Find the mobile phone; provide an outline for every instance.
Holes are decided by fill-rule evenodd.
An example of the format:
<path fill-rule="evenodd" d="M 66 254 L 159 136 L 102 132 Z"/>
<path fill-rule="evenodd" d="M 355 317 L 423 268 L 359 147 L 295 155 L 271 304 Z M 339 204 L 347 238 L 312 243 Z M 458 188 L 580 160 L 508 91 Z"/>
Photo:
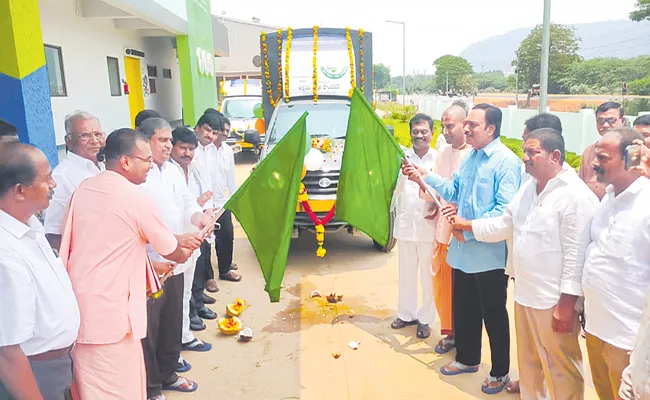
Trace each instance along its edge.
<path fill-rule="evenodd" d="M 626 170 L 630 170 L 631 168 L 639 166 L 641 162 L 641 146 L 634 144 L 632 145 L 628 145 L 625 150 L 624 154 L 625 168 Z"/>

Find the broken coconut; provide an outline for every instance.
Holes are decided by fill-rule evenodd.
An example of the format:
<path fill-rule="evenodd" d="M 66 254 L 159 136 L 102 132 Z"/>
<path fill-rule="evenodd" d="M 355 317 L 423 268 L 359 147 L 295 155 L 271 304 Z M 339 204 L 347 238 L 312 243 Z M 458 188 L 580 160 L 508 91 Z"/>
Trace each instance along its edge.
<path fill-rule="evenodd" d="M 253 332 L 251 328 L 247 327 L 242 330 L 237 337 L 237 340 L 243 342 L 249 342 L 253 337 Z"/>
<path fill-rule="evenodd" d="M 312 291 L 310 298 L 320 297 L 322 296 L 319 290 L 316 290 Z"/>
<path fill-rule="evenodd" d="M 348 345 L 351 349 L 356 350 L 358 349 L 361 342 L 359 341 L 360 342 L 350 341 Z"/>

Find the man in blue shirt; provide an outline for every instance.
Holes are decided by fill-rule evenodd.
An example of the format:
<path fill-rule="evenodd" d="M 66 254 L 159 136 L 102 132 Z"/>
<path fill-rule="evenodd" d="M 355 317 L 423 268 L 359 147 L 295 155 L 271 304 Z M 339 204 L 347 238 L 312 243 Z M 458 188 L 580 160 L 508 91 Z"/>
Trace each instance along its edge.
<path fill-rule="evenodd" d="M 471 232 L 455 231 L 449 247 L 447 261 L 453 270 L 453 317 L 457 351 L 456 360 L 443 367 L 440 372 L 445 375 L 453 375 L 478 372 L 481 359 L 482 325 L 485 324 L 490 341 L 492 369 L 482 388 L 484 393 L 495 394 L 503 390 L 509 381 L 510 339 L 508 314 L 506 309 L 507 277 L 504 272 L 507 256 L 506 242 L 486 243 L 476 241 Z M 450 206 L 443 210 L 446 216 L 452 216 L 457 213 L 460 217 L 469 220 L 499 216 L 518 190 L 521 182 L 521 163 L 518 157 L 499 140 L 502 117 L 501 109 L 487 104 L 479 104 L 472 109 L 464 123 L 467 142 L 474 148 L 449 181 L 434 174 L 426 174 L 416 167 L 405 165 L 403 169 L 404 174 L 415 180 L 421 177 L 446 201 L 457 204 L 457 208 Z"/>

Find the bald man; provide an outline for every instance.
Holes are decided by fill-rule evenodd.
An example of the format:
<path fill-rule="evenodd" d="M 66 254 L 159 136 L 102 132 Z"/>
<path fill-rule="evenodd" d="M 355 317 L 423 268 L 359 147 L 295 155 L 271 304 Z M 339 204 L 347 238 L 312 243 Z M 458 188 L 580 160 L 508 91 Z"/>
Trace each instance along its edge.
<path fill-rule="evenodd" d="M 438 217 L 434 245 L 434 251 L 432 267 L 434 295 L 436 306 L 441 322 L 441 334 L 445 335 L 437 344 L 435 351 L 440 354 L 444 354 L 455 348 L 455 341 L 452 317 L 452 270 L 446 260 L 448 248 L 451 238 L 452 227 L 445 218 Z M 441 120 L 442 126 L 442 136 L 447 144 L 439 150 L 439 155 L 436 162 L 436 168 L 439 175 L 450 180 L 454 172 L 459 168 L 467 153 L 473 148 L 467 144 L 463 125 L 467 115 L 465 109 L 459 105 L 453 105 L 443 112 Z M 448 205 L 444 200 L 440 199 L 443 206 Z"/>

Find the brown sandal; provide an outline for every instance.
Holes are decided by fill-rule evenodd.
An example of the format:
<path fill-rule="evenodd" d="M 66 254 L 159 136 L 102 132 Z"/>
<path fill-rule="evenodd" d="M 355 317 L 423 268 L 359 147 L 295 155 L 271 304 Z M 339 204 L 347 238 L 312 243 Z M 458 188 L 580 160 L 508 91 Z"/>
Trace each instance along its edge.
<path fill-rule="evenodd" d="M 511 382 L 507 384 L 505 389 L 507 393 L 513 394 L 520 393 L 520 389 L 519 380 L 515 381 L 511 381 Z"/>

